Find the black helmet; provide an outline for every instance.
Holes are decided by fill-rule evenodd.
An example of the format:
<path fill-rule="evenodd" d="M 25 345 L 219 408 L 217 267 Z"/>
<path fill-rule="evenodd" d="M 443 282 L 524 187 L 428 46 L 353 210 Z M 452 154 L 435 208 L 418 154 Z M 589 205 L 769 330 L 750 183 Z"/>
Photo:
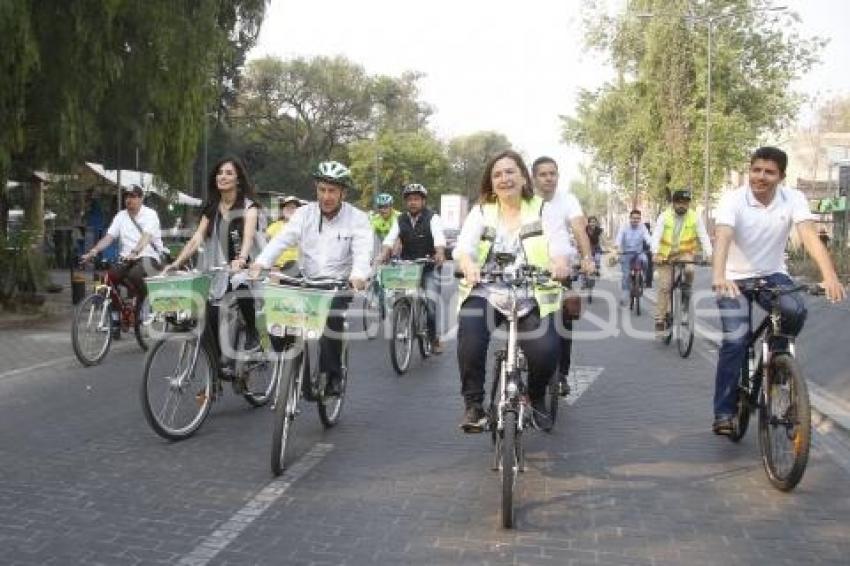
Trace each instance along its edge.
<path fill-rule="evenodd" d="M 692 198 L 692 194 L 690 189 L 679 189 L 672 192 L 671 200 L 685 200 L 690 201 Z"/>

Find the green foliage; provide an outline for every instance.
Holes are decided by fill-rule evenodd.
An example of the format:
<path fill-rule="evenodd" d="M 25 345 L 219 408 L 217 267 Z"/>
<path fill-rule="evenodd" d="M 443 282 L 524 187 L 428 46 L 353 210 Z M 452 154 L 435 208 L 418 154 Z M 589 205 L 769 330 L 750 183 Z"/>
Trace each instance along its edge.
<path fill-rule="evenodd" d="M 668 187 L 701 186 L 703 177 L 708 65 L 708 29 L 710 24 L 713 38 L 711 77 L 711 187 L 718 187 L 726 171 L 737 167 L 766 134 L 780 130 L 793 119 L 801 98 L 790 91 L 790 84 L 811 67 L 823 42 L 817 39 L 803 39 L 795 32 L 796 15 L 763 11 L 771 5 L 760 0 L 722 0 L 696 5 L 686 0 L 635 0 L 629 3 L 629 11 L 615 18 L 606 17 L 592 2 L 586 2 L 587 44 L 608 54 L 618 78 L 595 91 L 581 91 L 575 115 L 563 118 L 563 139 L 590 151 L 597 167 L 610 172 L 614 181 L 623 186 L 632 180 L 638 163 L 641 185 L 660 201 Z"/>
<path fill-rule="evenodd" d="M 608 194 L 602 191 L 599 186 L 599 173 L 585 165 L 579 165 L 579 172 L 581 176 L 581 180 L 573 180 L 570 184 L 570 190 L 578 199 L 586 216 L 602 216 L 606 213 L 607 209 Z"/>
<path fill-rule="evenodd" d="M 508 138 L 499 132 L 489 131 L 482 131 L 468 135 L 456 137 L 448 143 L 448 157 L 450 168 L 449 185 L 453 191 L 462 193 L 472 199 L 477 198 L 484 170 L 488 160 L 497 153 L 503 150 L 511 148 L 511 144 Z"/>

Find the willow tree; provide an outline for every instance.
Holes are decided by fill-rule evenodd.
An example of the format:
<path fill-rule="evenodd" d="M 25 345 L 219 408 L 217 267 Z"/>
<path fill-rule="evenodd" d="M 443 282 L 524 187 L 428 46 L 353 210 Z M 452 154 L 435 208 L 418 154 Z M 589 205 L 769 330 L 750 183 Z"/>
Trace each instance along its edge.
<path fill-rule="evenodd" d="M 799 19 L 794 13 L 773 10 L 772 3 L 762 0 L 716 0 L 696 3 L 686 0 L 631 0 L 627 11 L 612 18 L 604 14 L 592 0 L 585 1 L 587 46 L 607 54 L 618 78 L 595 91 L 581 91 L 576 114 L 564 118 L 564 140 L 581 146 L 593 155 L 598 168 L 611 171 L 620 184 L 635 175 L 635 164 L 640 162 L 642 182 L 653 196 L 660 199 L 669 187 L 703 186 L 708 66 L 708 33 L 711 26 L 713 45 L 711 56 L 711 101 L 710 188 L 717 189 L 727 171 L 738 167 L 752 148 L 767 135 L 785 128 L 794 118 L 802 97 L 792 91 L 791 84 L 815 64 L 822 40 L 801 38 L 795 29 Z"/>

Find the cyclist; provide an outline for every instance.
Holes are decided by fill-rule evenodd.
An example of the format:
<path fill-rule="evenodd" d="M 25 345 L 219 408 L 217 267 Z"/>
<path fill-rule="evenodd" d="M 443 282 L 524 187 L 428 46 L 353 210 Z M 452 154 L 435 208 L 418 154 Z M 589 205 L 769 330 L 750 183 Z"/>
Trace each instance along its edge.
<path fill-rule="evenodd" d="M 621 228 L 615 240 L 615 245 L 621 254 L 622 290 L 621 306 L 628 306 L 630 297 L 630 271 L 632 262 L 637 261 L 643 271 L 647 267 L 647 258 L 644 252 L 644 244 L 651 246 L 651 238 L 647 229 L 641 222 L 642 215 L 640 210 L 634 209 L 629 213 L 629 224 Z"/>
<path fill-rule="evenodd" d="M 406 213 L 400 215 L 384 239 L 379 262 L 384 263 L 390 258 L 397 241 L 401 241 L 401 258 L 406 261 L 429 257 L 434 259 L 435 266 L 426 266 L 423 275 L 423 285 L 426 295 L 427 323 L 429 336 L 431 339 L 433 352 L 438 355 L 443 351 L 437 328 L 438 313 L 437 309 L 440 304 L 440 290 L 438 278 L 438 269 L 445 260 L 446 240 L 440 216 L 426 206 L 427 190 L 422 184 L 412 183 L 404 187 L 402 195 L 407 209 Z"/>
<path fill-rule="evenodd" d="M 673 272 L 668 262 L 676 260 L 693 261 L 698 248 L 702 253 L 703 259 L 708 260 L 712 254 L 712 245 L 701 217 L 693 210 L 689 208 L 692 196 L 691 191 L 687 189 L 680 189 L 673 192 L 671 196 L 671 206 L 662 212 L 657 219 L 655 232 L 652 237 L 652 249 L 654 262 L 656 266 L 656 279 L 659 281 L 655 317 L 655 328 L 657 335 L 662 336 L 666 329 L 667 315 L 670 307 L 669 298 Z M 694 277 L 694 266 L 689 264 L 685 266 L 685 282 L 688 287 L 692 285 Z"/>
<path fill-rule="evenodd" d="M 374 198 L 375 211 L 370 213 L 369 218 L 372 228 L 379 241 L 383 242 L 400 215 L 399 211 L 393 209 L 393 196 L 387 193 L 380 193 Z"/>
<path fill-rule="evenodd" d="M 166 272 L 180 267 L 203 244 L 204 253 L 201 264 L 208 267 L 220 266 L 226 262 L 231 270 L 241 270 L 247 266 L 252 255 L 263 243 L 262 233 L 258 228 L 260 205 L 253 200 L 254 189 L 242 160 L 235 157 L 225 157 L 214 166 L 208 178 L 208 200 L 203 206 L 200 221 L 195 232 L 172 263 L 166 267 Z M 256 329 L 256 317 L 254 300 L 247 285 L 241 284 L 235 288 L 239 292 L 236 302 L 246 324 L 246 338 L 244 348 L 246 352 L 257 351 L 260 347 L 259 336 Z M 207 311 L 208 323 L 216 353 L 220 358 L 222 351 L 220 334 L 225 330 L 224 325 L 219 325 L 219 308 L 212 306 Z M 226 372 L 232 368 L 228 362 L 223 368 Z M 232 284 L 228 282 L 227 291 L 233 291 Z"/>
<path fill-rule="evenodd" d="M 835 302 L 845 298 L 845 291 L 838 279 L 828 252 L 818 237 L 806 197 L 801 191 L 783 185 L 788 156 L 780 149 L 768 146 L 757 149 L 751 156 L 748 184 L 723 196 L 716 211 L 716 246 L 713 264 L 713 288 L 717 294 L 723 334 L 716 373 L 713 432 L 727 436 L 733 429 L 732 419 L 736 409 L 737 384 L 746 351 L 746 341 L 749 333 L 747 304 L 741 300 L 739 285 L 761 280 L 772 286 L 793 287 L 784 260 L 786 246 L 792 227 L 796 227 L 804 248 L 812 256 L 823 278 L 822 285 L 829 300 Z M 781 294 L 778 300 L 782 318 L 782 334 L 796 336 L 802 328 L 807 312 L 800 293 Z M 771 310 L 771 296 L 763 295 L 756 298 L 763 309 Z"/>
<path fill-rule="evenodd" d="M 120 241 L 120 255 L 125 261 L 109 270 L 108 277 L 115 284 L 123 283 L 137 298 L 139 302 L 143 301 L 147 293 L 144 278 L 160 271 L 160 254 L 163 249 L 160 228 L 160 222 L 156 211 L 143 205 L 144 191 L 140 185 L 132 185 L 125 195 L 125 208 L 114 217 L 105 235 L 90 250 L 79 258 L 84 263 L 88 262 L 111 244 L 117 237 Z M 118 325 L 117 314 L 120 310 L 119 305 L 114 305 L 113 313 L 116 318 L 112 322 L 114 328 Z"/>
<path fill-rule="evenodd" d="M 290 221 L 266 246 L 251 267 L 251 277 L 257 277 L 262 269 L 268 269 L 283 250 L 293 246 L 299 247 L 301 272 L 307 277 L 313 279 L 327 278 L 347 279 L 355 290 L 364 290 L 370 271 L 374 237 L 367 214 L 344 201 L 348 191 L 352 186 L 351 174 L 347 167 L 335 161 L 326 161 L 319 164 L 311 176 L 315 179 L 316 201 L 299 208 Z M 328 373 L 326 396 L 339 395 L 341 372 L 340 360 L 341 350 L 340 336 L 343 331 L 343 314 L 352 298 L 350 294 L 338 294 L 333 300 L 325 331 L 320 341 L 320 370 Z"/>
<path fill-rule="evenodd" d="M 280 204 L 279 219 L 266 228 L 266 235 L 269 240 L 282 230 L 289 221 L 296 210 L 304 204 L 300 199 L 294 196 L 288 196 L 280 200 Z M 297 272 L 298 251 L 296 247 L 292 247 L 283 251 L 275 261 L 274 266 L 283 272 L 290 273 Z"/>
<path fill-rule="evenodd" d="M 505 150 L 493 157 L 487 164 L 481 182 L 479 202 L 466 217 L 456 246 L 456 262 L 464 277 L 459 298 L 458 361 L 465 407 L 461 428 L 466 432 L 482 432 L 487 420 L 483 410 L 484 388 L 488 346 L 493 322 L 497 324 L 505 318 L 487 301 L 487 287 L 479 285 L 481 268 L 495 252 L 513 253 L 518 265 L 530 264 L 551 271 L 554 277 L 560 279 L 569 276 L 568 257 L 573 253 L 560 211 L 534 195 L 531 177 L 520 155 L 512 150 Z M 536 308 L 518 322 L 519 342 L 528 362 L 529 374 L 528 392 L 537 425 L 545 430 L 551 427 L 551 421 L 545 408 L 545 391 L 550 378 L 557 367 L 558 359 L 551 354 L 561 346 L 552 312 L 558 311 L 558 293 L 539 288 L 535 292 Z"/>
<path fill-rule="evenodd" d="M 532 173 L 537 194 L 552 206 L 560 209 L 559 213 L 566 228 L 572 230 L 572 235 L 581 253 L 582 261 L 581 266 L 584 273 L 589 276 L 595 271 L 590 242 L 587 232 L 587 221 L 578 199 L 571 192 L 561 192 L 557 190 L 559 178 L 558 166 L 553 158 L 546 156 L 541 156 L 532 163 Z M 562 397 L 568 395 L 570 390 L 567 378 L 571 361 L 572 330 L 573 320 L 564 314 L 561 321 L 564 330 L 559 332 L 561 340 L 558 374 L 559 392 Z"/>
<path fill-rule="evenodd" d="M 597 216 L 589 216 L 587 220 L 587 225 L 586 230 L 590 244 L 591 252 L 595 266 L 596 272 L 598 273 L 601 267 L 602 245 L 602 239 L 603 229 L 599 224 Z"/>

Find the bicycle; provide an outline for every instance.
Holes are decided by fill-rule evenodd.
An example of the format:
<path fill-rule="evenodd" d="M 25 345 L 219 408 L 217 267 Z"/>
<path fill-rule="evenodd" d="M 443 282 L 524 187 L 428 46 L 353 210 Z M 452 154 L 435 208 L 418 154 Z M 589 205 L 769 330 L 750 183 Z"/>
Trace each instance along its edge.
<path fill-rule="evenodd" d="M 96 265 L 104 271 L 100 282 L 95 288 L 94 292 L 86 297 L 76 306 L 72 322 L 71 339 L 73 350 L 78 360 L 85 366 L 98 365 L 106 356 L 113 340 L 119 338 L 122 331 L 127 333 L 132 326 L 136 340 L 143 352 L 149 347 L 149 332 L 150 310 L 147 301 L 137 302 L 137 291 L 124 281 L 128 296 L 123 298 L 118 287 L 118 282 L 114 280 L 108 271 L 110 264 L 104 261 Z M 119 266 L 128 260 L 122 259 Z"/>
<path fill-rule="evenodd" d="M 529 299 L 535 285 L 551 284 L 549 272 L 527 265 L 514 270 L 510 266 L 514 263 L 515 255 L 506 253 L 495 253 L 493 262 L 481 270 L 481 282 L 489 285 L 488 302 L 506 317 L 508 330 L 505 345 L 496 350 L 494 371 L 487 417 L 494 449 L 491 469 L 500 472 L 501 490 L 501 521 L 504 528 L 512 528 L 515 520 L 515 500 L 514 495 L 518 472 L 524 472 L 526 468 L 525 455 L 522 443 L 522 435 L 527 428 L 533 428 L 533 411 L 528 396 L 526 375 L 528 371 L 527 361 L 518 344 L 518 321 L 537 307 L 535 301 Z M 557 402 L 558 392 L 551 387 L 546 387 L 547 405 Z"/>
<path fill-rule="evenodd" d="M 364 298 L 362 314 L 362 323 L 367 339 L 371 340 L 376 338 L 379 334 L 386 316 L 386 309 L 384 291 L 379 278 L 377 276 L 372 278 L 366 289 Z"/>
<path fill-rule="evenodd" d="M 223 382 L 230 382 L 234 393 L 242 396 L 252 407 L 262 407 L 270 401 L 275 386 L 273 365 L 268 355 L 270 344 L 262 312 L 257 312 L 257 327 L 260 337 L 261 351 L 248 356 L 241 355 L 230 358 L 225 354 L 219 359 L 210 333 L 220 331 L 211 325 L 206 315 L 208 305 L 220 307 L 219 327 L 223 325 L 229 330 L 227 338 L 238 353 L 244 351 L 247 328 L 239 309 L 233 307 L 233 295 L 226 293 L 230 275 L 226 268 L 217 267 L 205 272 L 183 272 L 173 275 L 161 275 L 147 278 L 153 318 L 167 323 L 167 331 L 150 349 L 145 362 L 140 392 L 143 412 L 147 422 L 158 435 L 173 442 L 193 436 L 207 418 L 212 404 L 223 395 Z M 224 367 L 230 367 L 232 361 L 232 371 L 224 371 Z"/>
<path fill-rule="evenodd" d="M 795 338 L 781 333 L 782 316 L 778 306 L 778 299 L 781 295 L 816 289 L 807 285 L 798 285 L 792 288 L 770 287 L 762 280 L 741 289 L 748 297 L 748 328 L 752 330 L 753 302 L 762 292 L 772 298 L 772 308 L 747 340 L 747 354 L 741 368 L 736 413 L 733 418 L 733 428 L 728 438 L 734 442 L 740 441 L 747 431 L 750 414 L 754 409 L 759 409 L 759 445 L 763 464 L 770 483 L 780 491 L 790 491 L 799 483 L 805 471 L 811 442 L 811 411 L 806 382 L 795 358 Z M 790 458 L 787 462 L 780 462 L 782 444 L 790 443 L 790 448 L 785 455 Z M 776 343 L 776 337 L 787 339 L 787 346 L 779 347 Z"/>
<path fill-rule="evenodd" d="M 625 255 L 631 256 L 630 260 L 629 277 L 629 306 L 630 310 L 634 311 L 636 316 L 640 316 L 641 312 L 640 298 L 641 299 L 645 287 L 644 276 L 644 271 L 639 260 L 640 255 L 644 252 L 623 252 L 618 255 L 624 256 Z"/>
<path fill-rule="evenodd" d="M 274 350 L 277 354 L 274 367 L 275 385 L 272 408 L 275 414 L 271 454 L 271 468 L 274 475 L 280 475 L 294 459 L 295 422 L 299 414 L 298 403 L 300 398 L 316 403 L 320 420 L 326 429 L 336 425 L 341 415 L 347 383 L 349 348 L 347 338 L 348 323 L 343 312 L 343 336 L 341 348 L 341 374 L 338 394 L 327 395 L 327 374 L 319 371 L 320 347 L 319 340 L 324 332 L 327 319 L 337 292 L 350 289 L 348 281 L 333 279 L 314 280 L 282 275 L 277 285 L 266 282 L 263 288 L 266 319 Z"/>
<path fill-rule="evenodd" d="M 685 270 L 687 265 L 706 265 L 703 261 L 673 260 L 668 262 L 672 268 L 672 284 L 670 290 L 669 311 L 665 316 L 665 322 L 667 330 L 663 340 L 665 345 L 669 345 L 675 336 L 679 354 L 682 358 L 686 358 L 690 355 L 694 341 L 695 317 L 693 313 L 693 304 L 690 284 L 685 281 Z"/>
<path fill-rule="evenodd" d="M 420 354 L 424 360 L 432 355 L 432 341 L 428 331 L 426 298 L 422 291 L 423 272 L 425 267 L 434 265 L 433 259 L 423 258 L 415 260 L 394 260 L 388 265 L 382 267 L 379 273 L 381 284 L 389 298 L 388 302 L 392 305 L 392 338 L 389 343 L 390 359 L 394 370 L 400 375 L 404 374 L 409 368 L 412 355 L 414 337 L 417 340 Z"/>

